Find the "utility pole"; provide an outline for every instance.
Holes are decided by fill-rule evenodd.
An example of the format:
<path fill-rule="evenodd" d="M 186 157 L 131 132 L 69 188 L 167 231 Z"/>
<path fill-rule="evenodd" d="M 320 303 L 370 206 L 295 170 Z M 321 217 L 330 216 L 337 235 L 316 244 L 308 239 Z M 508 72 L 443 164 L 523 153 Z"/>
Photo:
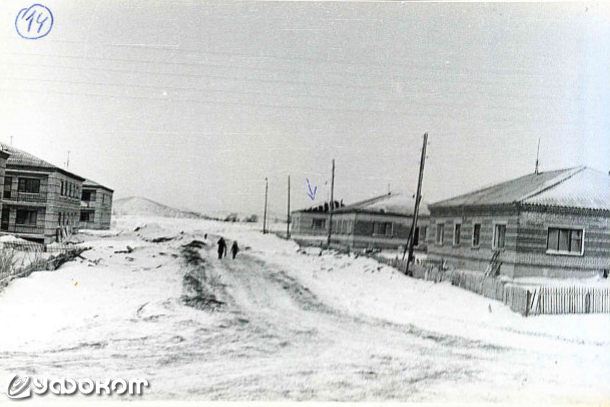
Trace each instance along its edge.
<path fill-rule="evenodd" d="M 331 190 L 329 210 L 329 215 L 328 236 L 327 245 L 329 249 L 330 248 L 332 232 L 332 219 L 333 215 L 334 197 L 334 188 L 335 166 L 335 161 L 333 158 L 332 163 L 332 169 L 331 186 Z"/>
<path fill-rule="evenodd" d="M 538 175 L 539 173 L 539 159 L 540 143 L 540 139 L 539 137 L 538 144 L 537 153 L 535 167 L 535 174 Z"/>
<path fill-rule="evenodd" d="M 291 222 L 290 203 L 290 175 L 288 175 L 288 181 L 287 200 L 287 239 L 290 239 L 290 226 Z"/>
<path fill-rule="evenodd" d="M 268 187 L 268 179 L 269 178 L 265 177 L 265 202 L 264 209 L 263 228 L 263 234 L 266 234 L 267 232 L 266 226 L 267 212 L 267 207 Z"/>
<path fill-rule="evenodd" d="M 428 133 L 424 133 L 424 138 L 420 166 L 417 190 L 414 207 L 413 220 L 408 241 L 408 255 L 406 269 L 405 271 L 407 275 L 409 272 L 409 266 L 413 258 L 413 251 L 415 235 L 417 225 L 419 210 L 421 199 L 421 192 L 423 181 L 424 170 L 428 137 Z M 403 258 L 404 260 L 404 253 Z"/>
<path fill-rule="evenodd" d="M 70 155 L 70 151 L 68 150 L 67 154 L 66 169 L 69 169 Z"/>

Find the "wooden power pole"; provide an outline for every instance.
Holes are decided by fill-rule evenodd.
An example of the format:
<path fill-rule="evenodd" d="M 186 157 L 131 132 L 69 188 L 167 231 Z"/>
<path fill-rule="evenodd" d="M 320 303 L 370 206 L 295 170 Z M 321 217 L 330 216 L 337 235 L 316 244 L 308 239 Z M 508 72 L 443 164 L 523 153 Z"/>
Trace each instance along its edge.
<path fill-rule="evenodd" d="M 264 209 L 263 228 L 263 234 L 266 234 L 267 232 L 266 226 L 267 214 L 267 207 L 268 187 L 268 179 L 266 176 L 265 181 L 265 202 Z"/>
<path fill-rule="evenodd" d="M 428 137 L 428 133 L 425 133 L 424 136 L 422 152 L 420 163 L 419 176 L 414 208 L 413 219 L 411 227 L 408 241 L 408 245 L 405 251 L 406 251 L 408 247 L 408 255 L 406 269 L 405 271 L 408 275 L 409 271 L 409 266 L 413 258 L 413 252 L 415 236 L 421 199 L 421 192 L 423 181 L 424 170 L 426 154 L 427 143 Z M 404 253 L 403 258 L 404 260 Z"/>
<path fill-rule="evenodd" d="M 332 232 L 332 219 L 333 215 L 334 197 L 334 188 L 335 166 L 335 161 L 333 158 L 332 162 L 332 166 L 331 187 L 330 203 L 329 208 L 329 216 L 328 235 L 327 244 L 328 248 L 330 248 Z"/>
<path fill-rule="evenodd" d="M 288 175 L 288 181 L 287 200 L 287 239 L 290 239 L 290 226 L 291 222 L 290 203 L 290 175 Z"/>

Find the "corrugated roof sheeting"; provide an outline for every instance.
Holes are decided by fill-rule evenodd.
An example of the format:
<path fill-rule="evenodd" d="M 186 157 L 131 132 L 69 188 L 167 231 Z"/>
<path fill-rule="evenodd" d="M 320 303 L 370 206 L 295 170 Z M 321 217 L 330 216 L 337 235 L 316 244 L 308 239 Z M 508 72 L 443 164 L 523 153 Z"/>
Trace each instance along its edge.
<path fill-rule="evenodd" d="M 47 169 L 57 171 L 71 176 L 81 180 L 85 180 L 84 178 L 67 170 L 61 168 L 22 150 L 13 147 L 4 143 L 0 143 L 0 146 L 2 150 L 10 155 L 6 162 L 7 167 L 14 166 L 31 167 Z"/>
<path fill-rule="evenodd" d="M 555 186 L 524 200 L 523 203 L 528 204 L 549 206 L 582 208 L 604 210 L 610 210 L 610 175 L 588 168 L 584 168 L 583 170 L 566 179 Z"/>
<path fill-rule="evenodd" d="M 415 201 L 414 197 L 402 194 L 388 194 L 356 204 L 346 206 L 337 210 L 337 213 L 356 212 L 364 212 L 383 213 L 404 215 L 409 216 L 413 215 Z M 420 216 L 427 216 L 430 214 L 426 203 L 422 202 L 420 206 Z"/>
<path fill-rule="evenodd" d="M 114 192 L 112 189 L 98 183 L 89 179 L 86 179 L 83 183 L 83 187 L 98 188 L 102 188 L 112 192 Z"/>
<path fill-rule="evenodd" d="M 10 155 L 7 161 L 7 165 L 24 166 L 28 166 L 53 169 L 57 167 L 37 157 L 22 150 L 17 149 L 4 143 L 0 143 L 2 150 L 6 152 Z"/>
<path fill-rule="evenodd" d="M 434 208 L 465 206 L 475 206 L 498 205 L 521 203 L 525 204 L 573 208 L 610 210 L 610 176 L 590 168 L 584 167 L 572 168 L 528 175 L 440 202 L 430 205 Z"/>
<path fill-rule="evenodd" d="M 475 205 L 493 205 L 514 203 L 542 189 L 550 186 L 577 169 L 572 168 L 561 170 L 531 174 L 482 189 L 432 204 L 433 207 Z"/>

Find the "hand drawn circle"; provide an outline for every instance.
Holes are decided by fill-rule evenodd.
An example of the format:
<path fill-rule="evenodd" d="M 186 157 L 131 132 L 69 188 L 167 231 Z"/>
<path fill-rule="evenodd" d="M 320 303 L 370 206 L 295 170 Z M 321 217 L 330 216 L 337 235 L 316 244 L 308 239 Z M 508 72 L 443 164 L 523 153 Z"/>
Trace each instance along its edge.
<path fill-rule="evenodd" d="M 28 8 L 21 9 L 17 15 L 15 22 L 15 27 L 18 34 L 25 39 L 38 39 L 47 36 L 52 28 L 54 20 L 52 13 L 46 6 L 39 4 L 34 4 Z"/>

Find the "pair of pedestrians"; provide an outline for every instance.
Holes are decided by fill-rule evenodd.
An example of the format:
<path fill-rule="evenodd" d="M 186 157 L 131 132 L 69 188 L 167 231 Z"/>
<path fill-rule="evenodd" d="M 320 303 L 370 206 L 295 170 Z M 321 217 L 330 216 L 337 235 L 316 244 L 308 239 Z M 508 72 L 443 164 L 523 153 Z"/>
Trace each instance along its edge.
<path fill-rule="evenodd" d="M 221 237 L 218 242 L 218 258 L 221 259 L 226 256 L 227 252 L 227 245 L 224 239 L 224 238 Z M 238 241 L 234 241 L 232 245 L 230 251 L 231 249 L 232 258 L 235 259 L 239 249 L 237 242 Z"/>

